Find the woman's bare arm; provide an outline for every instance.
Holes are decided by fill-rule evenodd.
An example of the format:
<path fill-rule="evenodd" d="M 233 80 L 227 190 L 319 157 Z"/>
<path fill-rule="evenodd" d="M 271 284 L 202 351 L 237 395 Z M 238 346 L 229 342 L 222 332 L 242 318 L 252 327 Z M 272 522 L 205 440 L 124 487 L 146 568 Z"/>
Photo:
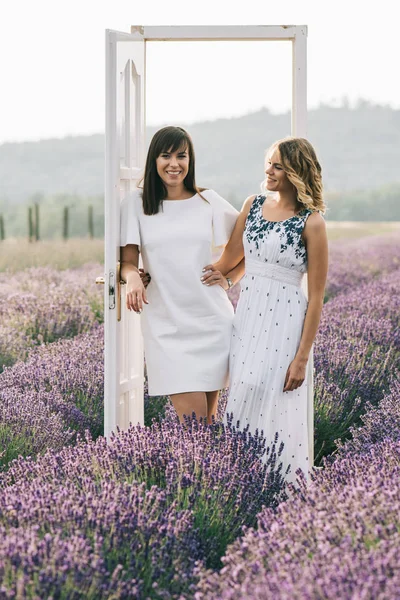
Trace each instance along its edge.
<path fill-rule="evenodd" d="M 245 259 L 243 258 L 236 267 L 227 273 L 225 277 L 229 277 L 232 281 L 234 285 L 235 284 L 243 277 L 245 270 Z"/>
<path fill-rule="evenodd" d="M 225 275 L 222 274 L 221 271 L 215 268 L 215 265 L 208 265 L 206 268 L 206 272 L 202 275 L 201 279 L 203 283 L 210 286 L 218 284 L 225 290 L 229 289 L 227 278 L 229 277 L 234 285 L 243 277 L 245 270 L 245 262 L 244 257 L 237 266 Z"/>
<path fill-rule="evenodd" d="M 139 250 L 138 245 L 133 244 L 129 244 L 121 248 L 121 278 L 127 283 L 126 304 L 128 310 L 133 310 L 136 312 L 141 312 L 143 308 L 143 302 L 148 304 L 146 292 L 140 276 L 138 267 L 139 261 Z"/>
<path fill-rule="evenodd" d="M 308 217 L 303 236 L 307 249 L 308 271 L 308 306 L 300 342 L 296 355 L 289 368 L 286 377 L 284 391 L 290 391 L 300 386 L 304 382 L 307 362 L 319 325 L 322 310 L 328 266 L 328 245 L 325 221 L 319 213 L 314 213 Z"/>
<path fill-rule="evenodd" d="M 212 265 L 207 265 L 204 269 L 205 272 L 210 271 L 210 273 L 205 273 L 203 282 L 207 283 L 208 278 L 213 276 L 211 274 L 219 271 L 224 277 L 228 276 L 231 277 L 233 281 L 238 280 L 243 276 L 244 270 L 244 263 L 242 264 L 244 253 L 243 243 L 242 239 L 246 220 L 249 213 L 252 202 L 256 196 L 254 195 L 246 199 L 241 210 L 230 238 L 219 260 Z M 236 267 L 238 268 L 236 272 Z"/>

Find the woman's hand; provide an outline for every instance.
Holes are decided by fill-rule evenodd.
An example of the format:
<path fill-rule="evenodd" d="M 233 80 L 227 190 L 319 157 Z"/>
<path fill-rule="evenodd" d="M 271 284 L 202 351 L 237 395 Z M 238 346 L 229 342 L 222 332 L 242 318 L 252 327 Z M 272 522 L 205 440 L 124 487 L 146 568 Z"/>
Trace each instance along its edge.
<path fill-rule="evenodd" d="M 143 270 L 145 269 L 139 269 L 140 276 L 143 284 L 146 289 L 151 280 L 151 275 L 148 273 Z"/>
<path fill-rule="evenodd" d="M 296 389 L 302 385 L 305 379 L 306 374 L 307 360 L 299 359 L 295 359 L 291 363 L 288 368 L 286 375 L 283 392 L 292 391 Z"/>
<path fill-rule="evenodd" d="M 129 310 L 133 310 L 137 313 L 141 313 L 143 309 L 143 303 L 148 304 L 147 298 L 146 291 L 141 279 L 140 273 L 135 271 L 135 272 L 129 274 L 127 281 L 126 300 L 126 305 Z"/>
<path fill-rule="evenodd" d="M 229 286 L 227 280 L 223 274 L 211 264 L 206 266 L 203 270 L 203 274 L 201 278 L 202 283 L 209 286 L 217 284 L 221 286 L 224 290 L 228 290 Z"/>

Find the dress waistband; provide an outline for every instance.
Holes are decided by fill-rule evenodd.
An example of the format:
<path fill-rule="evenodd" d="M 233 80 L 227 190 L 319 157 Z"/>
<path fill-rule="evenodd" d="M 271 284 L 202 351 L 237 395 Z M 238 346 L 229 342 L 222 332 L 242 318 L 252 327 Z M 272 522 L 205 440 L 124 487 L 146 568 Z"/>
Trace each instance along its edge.
<path fill-rule="evenodd" d="M 245 262 L 246 274 L 257 275 L 299 287 L 301 286 L 302 279 L 304 274 L 296 270 L 274 264 L 262 263 L 259 261 L 252 260 L 246 258 Z"/>

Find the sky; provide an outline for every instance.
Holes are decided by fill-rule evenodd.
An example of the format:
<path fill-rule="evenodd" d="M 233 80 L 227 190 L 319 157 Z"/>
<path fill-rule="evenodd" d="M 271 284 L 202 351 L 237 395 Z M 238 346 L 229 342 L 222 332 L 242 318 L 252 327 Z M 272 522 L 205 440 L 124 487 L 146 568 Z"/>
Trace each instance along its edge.
<path fill-rule="evenodd" d="M 67 0 L 2 0 L 0 11 L 0 71 L 2 84 L 0 90 L 0 142 L 32 140 L 104 132 L 105 29 L 129 32 L 132 25 L 308 25 L 308 108 L 312 109 L 322 103 L 341 104 L 345 98 L 354 106 L 360 98 L 400 109 L 400 88 L 395 70 L 398 63 L 397 21 L 393 6 L 395 0 L 381 0 L 368 8 L 364 0 L 284 0 L 279 2 L 268 0 L 108 0 Z M 238 116 L 266 107 L 276 114 L 289 110 L 291 103 L 291 52 L 289 42 L 205 42 L 169 43 L 153 42 L 147 48 L 147 123 L 152 125 L 165 124 L 185 125 L 199 121 Z"/>

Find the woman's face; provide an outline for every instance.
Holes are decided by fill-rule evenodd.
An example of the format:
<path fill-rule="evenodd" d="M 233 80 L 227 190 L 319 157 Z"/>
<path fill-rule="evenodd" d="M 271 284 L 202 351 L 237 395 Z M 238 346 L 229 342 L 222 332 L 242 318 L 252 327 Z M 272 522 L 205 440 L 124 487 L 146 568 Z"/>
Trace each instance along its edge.
<path fill-rule="evenodd" d="M 190 159 L 188 149 L 183 149 L 181 148 L 174 152 L 168 151 L 161 153 L 156 160 L 156 166 L 158 174 L 166 186 L 177 187 L 183 185 L 184 180 L 188 172 Z"/>
<path fill-rule="evenodd" d="M 265 172 L 267 176 L 266 183 L 266 188 L 270 191 L 279 192 L 291 190 L 293 187 L 286 174 L 282 167 L 280 154 L 278 149 L 275 149 L 270 157 L 266 160 L 266 168 Z"/>

